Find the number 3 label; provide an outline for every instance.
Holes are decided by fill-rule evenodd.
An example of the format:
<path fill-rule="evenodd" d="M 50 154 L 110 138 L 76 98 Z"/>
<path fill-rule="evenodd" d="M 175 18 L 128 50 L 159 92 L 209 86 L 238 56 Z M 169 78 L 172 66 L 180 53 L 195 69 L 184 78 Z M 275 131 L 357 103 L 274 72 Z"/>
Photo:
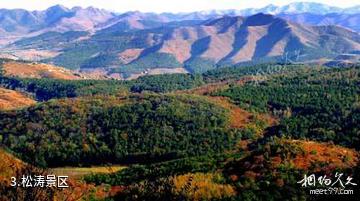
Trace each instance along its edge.
<path fill-rule="evenodd" d="M 17 185 L 16 181 L 16 177 L 11 177 L 11 186 L 14 187 Z"/>

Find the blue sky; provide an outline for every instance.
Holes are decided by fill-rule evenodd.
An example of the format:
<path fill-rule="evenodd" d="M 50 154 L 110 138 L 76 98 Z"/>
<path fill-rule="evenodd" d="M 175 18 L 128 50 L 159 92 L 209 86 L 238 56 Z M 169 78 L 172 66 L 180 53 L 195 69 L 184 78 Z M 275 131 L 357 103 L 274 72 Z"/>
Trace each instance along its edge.
<path fill-rule="evenodd" d="M 92 6 L 120 12 L 136 10 L 150 12 L 186 12 L 216 9 L 240 9 L 252 7 L 257 8 L 265 6 L 269 4 L 284 5 L 293 2 L 298 2 L 302 0 L 228 0 L 0 0 L 0 8 L 24 8 L 30 10 L 42 10 L 53 5 L 61 4 L 67 7 L 81 6 L 84 7 Z M 359 5 L 359 0 L 314 0 L 311 2 L 317 2 L 339 7 L 349 7 Z"/>

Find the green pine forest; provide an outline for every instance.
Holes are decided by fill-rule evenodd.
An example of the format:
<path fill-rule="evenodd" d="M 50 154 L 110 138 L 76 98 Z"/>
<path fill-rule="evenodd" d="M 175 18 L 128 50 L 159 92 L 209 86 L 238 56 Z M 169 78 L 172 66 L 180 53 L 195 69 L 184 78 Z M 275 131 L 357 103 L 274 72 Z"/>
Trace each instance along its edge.
<path fill-rule="evenodd" d="M 90 174 L 81 178 L 82 182 L 99 186 L 121 186 L 123 190 L 105 198 L 90 197 L 94 200 L 279 200 L 290 195 L 295 200 L 310 200 L 307 191 L 296 183 L 305 174 L 314 172 L 318 175 L 340 171 L 359 179 L 359 161 L 352 155 L 335 155 L 341 158 L 341 165 L 337 166 L 337 160 L 321 160 L 334 155 L 324 155 L 318 150 L 350 150 L 355 153 L 360 152 L 360 104 L 359 100 L 360 88 L 360 66 L 334 68 L 296 64 L 271 63 L 248 66 L 216 68 L 201 74 L 179 74 L 146 76 L 135 80 L 126 81 L 114 80 L 75 80 L 71 81 L 48 79 L 30 79 L 4 76 L 0 73 L 0 87 L 24 92 L 37 101 L 36 105 L 21 109 L 0 112 L 0 143 L 2 148 L 27 163 L 40 168 L 69 167 L 83 167 L 120 164 L 127 167 L 123 170 L 109 174 Z M 251 114 L 248 123 L 239 127 L 233 126 L 233 107 L 237 107 Z M 219 99 L 226 100 L 231 107 L 227 107 L 215 101 Z M 308 153 L 307 146 L 310 142 L 315 143 L 314 150 Z M 301 160 L 311 161 L 310 165 L 297 166 Z M 201 94 L 191 91 L 199 88 L 209 91 Z M 269 123 L 263 116 L 270 116 L 276 123 Z M 210 90 L 211 86 L 219 86 L 214 90 Z M 275 158 L 279 162 L 274 165 Z M 313 161 L 313 156 L 319 159 Z"/>

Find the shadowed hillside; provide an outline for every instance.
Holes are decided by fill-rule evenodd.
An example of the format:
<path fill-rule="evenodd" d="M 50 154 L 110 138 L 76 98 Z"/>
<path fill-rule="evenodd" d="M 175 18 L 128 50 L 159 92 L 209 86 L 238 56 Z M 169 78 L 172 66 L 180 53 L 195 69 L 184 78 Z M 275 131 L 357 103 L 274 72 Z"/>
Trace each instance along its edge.
<path fill-rule="evenodd" d="M 125 78 L 148 74 L 153 70 L 167 69 L 162 72 L 184 72 L 199 73 L 222 66 L 241 65 L 248 63 L 279 62 L 300 62 L 307 61 L 318 62 L 322 59 L 330 61 L 342 54 L 355 54 L 360 48 L 360 37 L 358 33 L 332 24 L 314 27 L 307 24 L 300 24 L 271 15 L 261 13 L 246 17 L 232 16 L 220 16 L 215 19 L 210 19 L 193 23 L 183 22 L 174 23 L 155 15 L 150 17 L 144 13 L 134 12 L 118 16 L 110 23 L 90 35 L 86 32 L 72 31 L 63 33 L 47 32 L 41 35 L 20 40 L 6 47 L 6 53 L 14 55 L 19 54 L 24 55 L 28 51 L 40 51 L 44 62 L 49 62 L 72 69 L 81 69 L 90 71 L 100 69 L 104 70 L 105 74 Z M 158 20 L 156 24 L 150 20 Z"/>

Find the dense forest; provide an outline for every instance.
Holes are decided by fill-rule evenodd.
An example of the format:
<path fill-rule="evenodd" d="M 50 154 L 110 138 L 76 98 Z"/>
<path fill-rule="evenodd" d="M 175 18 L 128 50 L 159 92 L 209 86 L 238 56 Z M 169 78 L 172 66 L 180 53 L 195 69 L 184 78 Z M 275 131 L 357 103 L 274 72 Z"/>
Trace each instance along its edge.
<path fill-rule="evenodd" d="M 246 76 L 275 74 L 279 74 L 283 72 L 299 71 L 303 67 L 296 65 L 292 65 L 286 66 L 278 64 L 260 65 L 238 68 L 221 68 L 207 72 L 203 74 L 181 74 L 159 75 L 152 75 L 141 77 L 138 79 L 129 81 L 109 80 L 61 80 L 42 78 L 44 79 L 35 79 L 11 77 L 3 76 L 1 73 L 1 63 L 8 61 L 5 59 L 0 59 L 0 86 L 10 89 L 15 89 L 26 92 L 33 96 L 39 101 L 46 101 L 55 98 L 70 98 L 83 96 L 102 95 L 112 95 L 126 91 L 136 92 L 149 91 L 160 93 L 170 92 L 180 90 L 190 89 L 204 84 L 226 80 L 234 80 L 238 79 L 242 76 Z M 22 63 L 27 61 L 18 61 Z"/>
<path fill-rule="evenodd" d="M 275 115 L 279 116 L 282 120 L 273 132 L 278 135 L 283 135 L 295 138 L 305 138 L 322 141 L 332 141 L 345 146 L 356 148 L 360 147 L 360 132 L 359 94 L 360 90 L 359 79 L 359 67 L 347 69 L 312 69 L 306 74 L 297 74 L 285 76 L 278 76 L 266 81 L 258 83 L 249 83 L 243 86 L 234 86 L 224 91 L 219 92 L 215 95 L 227 96 L 240 106 L 251 110 L 265 112 L 271 112 Z"/>
<path fill-rule="evenodd" d="M 131 92 L 137 92 L 150 91 L 159 93 L 175 91 L 176 90 L 182 90 L 194 88 L 203 84 L 204 83 L 202 79 L 201 75 L 176 74 L 168 74 L 170 75 L 165 75 L 147 76 L 141 77 L 135 81 L 133 85 L 130 88 Z"/>
<path fill-rule="evenodd" d="M 211 155 L 181 159 L 147 165 L 135 165 L 114 174 L 99 174 L 86 176 L 84 181 L 92 183 L 129 186 L 125 190 L 115 196 L 112 200 L 131 200 L 135 199 L 146 200 L 241 200 L 249 201 L 256 200 L 279 200 L 290 195 L 295 200 L 306 200 L 312 198 L 305 192 L 311 188 L 301 189 L 297 183 L 304 174 L 310 174 L 314 173 L 319 176 L 334 171 L 335 165 L 340 166 L 336 170 L 355 175 L 359 174 L 359 170 L 353 167 L 352 159 L 336 161 L 334 156 L 348 150 L 329 144 L 318 144 L 305 141 L 295 141 L 276 137 L 259 142 L 250 152 L 240 149 L 228 154 Z M 306 150 L 308 146 L 314 148 L 310 153 Z M 183 185 L 179 188 L 179 179 Z M 312 162 L 307 166 L 307 159 Z M 323 152 L 316 152 L 323 148 Z M 330 161 L 332 157 L 336 162 Z M 234 196 L 233 191 L 238 192 Z M 333 153 L 326 153 L 328 151 Z M 308 158 L 315 157 L 315 159 Z"/>
<path fill-rule="evenodd" d="M 199 97 L 151 95 L 145 95 L 128 98 L 96 98 L 77 100 L 56 100 L 41 104 L 21 111 L 7 112 L 0 113 L 1 120 L 0 125 L 0 134 L 2 144 L 19 154 L 22 159 L 43 166 L 55 166 L 89 164 L 103 164 L 109 162 L 116 163 L 125 162 L 129 163 L 138 162 L 145 162 L 156 156 L 156 160 L 163 160 L 162 158 L 174 158 L 182 156 L 187 156 L 221 152 L 232 147 L 241 136 L 240 133 L 228 131 L 226 127 L 227 121 L 227 111 L 220 107 L 214 105 Z"/>
<path fill-rule="evenodd" d="M 201 75 L 183 74 L 156 75 L 152 75 L 141 77 L 138 79 L 129 81 L 115 80 L 61 80 L 44 78 L 40 79 L 36 79 L 12 77 L 7 77 L 2 74 L 2 62 L 9 61 L 4 59 L 0 59 L 0 86 L 10 89 L 14 89 L 25 92 L 32 96 L 39 101 L 46 101 L 52 99 L 99 95 L 116 95 L 117 93 L 121 93 L 125 91 L 130 91 L 135 93 L 139 93 L 143 91 L 150 91 L 158 93 L 162 93 L 180 90 L 190 89 L 205 84 Z M 27 61 L 18 61 L 22 63 Z"/>
<path fill-rule="evenodd" d="M 83 80 L 27 79 L 0 75 L 0 86 L 20 91 L 34 97 L 39 103 L 33 106 L 16 110 L 0 111 L 0 142 L 2 147 L 24 161 L 39 167 L 85 166 L 98 165 L 123 164 L 128 167 L 120 171 L 109 174 L 91 174 L 81 178 L 81 183 L 102 186 L 120 187 L 121 191 L 106 200 L 279 200 L 290 195 L 296 200 L 310 199 L 305 189 L 296 184 L 304 174 L 314 173 L 320 175 L 342 171 L 359 179 L 360 115 L 359 93 L 360 89 L 359 66 L 337 68 L 273 63 L 244 67 L 218 68 L 199 74 L 178 74 L 145 76 L 132 81 L 109 80 Z M 232 122 L 240 119 L 242 114 L 250 114 L 242 127 L 232 127 Z M 271 118 L 273 123 L 265 123 L 267 118 Z M 234 111 L 243 113 L 236 115 Z"/>

